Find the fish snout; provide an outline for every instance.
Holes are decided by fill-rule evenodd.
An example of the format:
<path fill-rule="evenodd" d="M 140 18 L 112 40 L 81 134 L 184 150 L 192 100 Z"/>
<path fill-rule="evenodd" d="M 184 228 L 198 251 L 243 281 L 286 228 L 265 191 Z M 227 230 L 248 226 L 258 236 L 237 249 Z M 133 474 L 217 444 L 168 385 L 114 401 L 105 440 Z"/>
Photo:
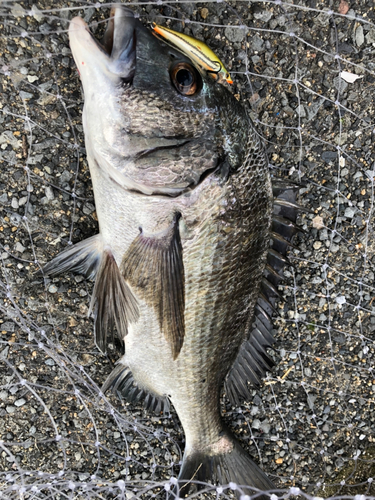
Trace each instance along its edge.
<path fill-rule="evenodd" d="M 112 7 L 105 34 L 100 42 L 93 36 L 86 22 L 81 17 L 76 17 L 71 20 L 69 28 L 69 38 L 71 50 L 85 89 L 89 85 L 96 85 L 104 78 L 117 82 L 121 79 L 122 81 L 129 82 L 133 79 L 135 71 L 136 53 L 135 19 L 132 11 L 120 5 L 116 5 Z"/>

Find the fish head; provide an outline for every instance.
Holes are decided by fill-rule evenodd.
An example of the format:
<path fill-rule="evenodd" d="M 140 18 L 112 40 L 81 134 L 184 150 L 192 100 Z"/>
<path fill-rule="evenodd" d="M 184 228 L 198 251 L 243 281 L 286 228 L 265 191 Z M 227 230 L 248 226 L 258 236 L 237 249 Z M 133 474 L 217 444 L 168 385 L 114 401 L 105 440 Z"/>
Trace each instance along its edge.
<path fill-rule="evenodd" d="M 105 34 L 100 44 L 93 36 L 84 20 L 78 17 L 71 19 L 69 31 L 70 45 L 81 78 L 85 99 L 83 121 L 89 164 L 95 162 L 125 188 L 139 191 L 145 194 L 164 194 L 176 196 L 193 188 L 211 173 L 225 164 L 224 170 L 235 169 L 241 164 L 244 151 L 243 145 L 250 125 L 246 113 L 229 91 L 201 71 L 190 58 L 161 41 L 134 16 L 133 12 L 121 5 L 115 5 L 112 9 Z"/>

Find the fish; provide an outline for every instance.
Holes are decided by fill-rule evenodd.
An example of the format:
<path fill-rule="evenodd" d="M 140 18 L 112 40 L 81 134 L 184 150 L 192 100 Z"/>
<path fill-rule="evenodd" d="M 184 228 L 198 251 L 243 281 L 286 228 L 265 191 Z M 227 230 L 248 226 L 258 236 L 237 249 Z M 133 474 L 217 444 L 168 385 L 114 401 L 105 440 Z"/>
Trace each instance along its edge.
<path fill-rule="evenodd" d="M 233 84 L 233 81 L 229 73 L 224 64 L 212 50 L 203 42 L 183 33 L 178 32 L 166 27 L 152 23 L 152 28 L 157 36 L 161 37 L 165 42 L 171 45 L 185 54 L 189 54 L 190 59 L 204 70 L 220 83 L 226 83 Z"/>
<path fill-rule="evenodd" d="M 44 276 L 51 277 L 70 271 L 95 279 L 90 308 L 94 321 L 94 336 L 97 347 L 105 354 L 109 344 L 119 343 L 121 347 L 119 360 L 103 386 L 103 392 L 110 390 L 131 402 L 143 402 L 146 408 L 160 413 L 174 406 L 185 433 L 185 450 L 176 488 L 183 495 L 197 482 L 244 485 L 246 492 L 275 490 L 275 485 L 252 459 L 223 421 L 220 411 L 221 387 L 233 405 L 251 397 L 252 389 L 274 365 L 267 349 L 273 345 L 272 319 L 288 245 L 298 229 L 296 223 L 298 186 L 280 181 L 271 181 L 267 156 L 262 142 L 245 108 L 226 87 L 206 73 L 187 49 L 183 53 L 156 37 L 124 6 L 115 4 L 112 8 L 106 31 L 101 42 L 97 41 L 82 18 L 76 17 L 70 21 L 69 32 L 70 47 L 81 78 L 84 94 L 83 123 L 87 157 L 92 181 L 100 233 L 69 247 L 44 266 Z"/>

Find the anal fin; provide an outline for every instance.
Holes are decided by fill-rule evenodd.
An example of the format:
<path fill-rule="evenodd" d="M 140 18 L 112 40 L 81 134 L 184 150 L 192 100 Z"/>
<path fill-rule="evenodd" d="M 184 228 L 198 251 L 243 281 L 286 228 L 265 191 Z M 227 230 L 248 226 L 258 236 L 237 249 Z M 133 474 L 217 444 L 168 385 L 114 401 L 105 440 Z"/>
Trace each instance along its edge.
<path fill-rule="evenodd" d="M 179 214 L 177 214 L 172 223 L 167 229 L 149 236 L 144 234 L 142 230 L 130 246 L 122 262 L 120 270 L 125 279 L 134 289 L 141 299 L 154 308 L 159 321 L 161 330 L 171 346 L 173 358 L 176 359 L 182 347 L 185 333 L 184 313 L 185 307 L 184 272 L 182 253 L 182 247 L 178 227 Z"/>
<path fill-rule="evenodd" d="M 114 339 L 114 324 L 116 326 L 118 337 L 122 344 L 128 330 L 128 324 L 137 322 L 139 315 L 139 311 L 137 301 L 130 288 L 121 274 L 112 253 L 107 249 L 103 251 L 100 267 L 97 274 L 90 307 L 90 311 L 92 311 L 94 316 L 94 323 L 95 341 L 97 346 L 102 352 L 106 352 L 108 343 Z"/>
<path fill-rule="evenodd" d="M 169 413 L 170 406 L 168 398 L 159 396 L 146 389 L 141 387 L 136 381 L 130 369 L 120 361 L 119 362 L 110 374 L 102 387 L 102 392 L 104 393 L 110 389 L 118 396 L 123 398 L 130 402 L 136 403 L 142 401 L 146 409 L 159 413 L 162 411 L 165 413 Z"/>

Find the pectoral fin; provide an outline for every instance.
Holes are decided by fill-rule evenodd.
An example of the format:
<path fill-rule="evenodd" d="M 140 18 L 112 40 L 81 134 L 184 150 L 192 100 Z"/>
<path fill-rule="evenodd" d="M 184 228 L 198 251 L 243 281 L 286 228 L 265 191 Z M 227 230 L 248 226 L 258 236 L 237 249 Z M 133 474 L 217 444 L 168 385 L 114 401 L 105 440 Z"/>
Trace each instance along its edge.
<path fill-rule="evenodd" d="M 132 243 L 123 259 L 120 269 L 125 279 L 136 292 L 136 294 L 154 308 L 158 318 L 161 330 L 171 346 L 173 358 L 176 359 L 182 347 L 185 333 L 184 316 L 185 301 L 184 282 L 184 271 L 181 242 L 178 227 L 178 215 L 170 227 L 158 233 L 147 236 L 142 231 Z"/>

